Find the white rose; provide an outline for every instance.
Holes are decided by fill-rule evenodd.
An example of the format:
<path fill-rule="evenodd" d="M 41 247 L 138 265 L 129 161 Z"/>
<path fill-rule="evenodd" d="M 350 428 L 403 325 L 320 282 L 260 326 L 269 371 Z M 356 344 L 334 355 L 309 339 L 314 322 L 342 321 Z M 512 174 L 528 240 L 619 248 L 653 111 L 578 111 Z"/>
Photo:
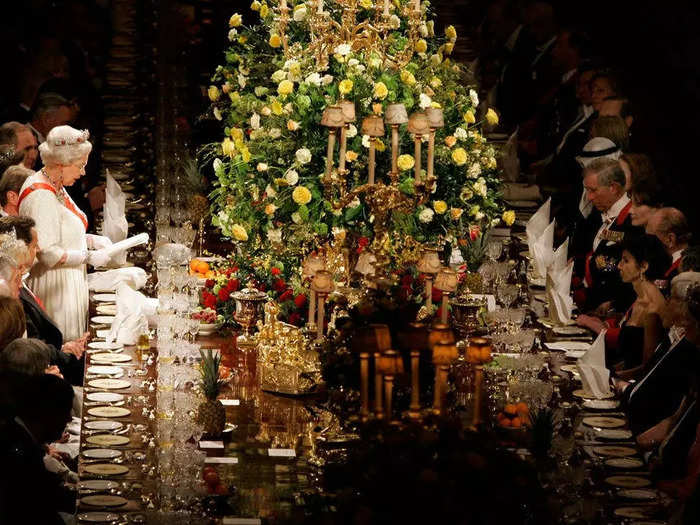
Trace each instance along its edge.
<path fill-rule="evenodd" d="M 479 179 L 474 185 L 474 191 L 479 195 L 482 197 L 486 197 L 487 193 L 487 187 L 485 182 L 483 179 Z"/>
<path fill-rule="evenodd" d="M 396 15 L 391 15 L 390 19 L 389 20 L 389 27 L 392 29 L 398 29 L 400 26 L 401 22 L 400 18 Z"/>
<path fill-rule="evenodd" d="M 467 137 L 467 133 L 465 129 L 461 127 L 457 127 L 454 133 L 454 137 L 460 140 L 465 140 Z"/>
<path fill-rule="evenodd" d="M 283 108 L 285 113 L 291 113 L 293 110 L 293 104 L 290 102 L 286 104 L 285 105 Z"/>
<path fill-rule="evenodd" d="M 218 107 L 214 107 L 213 112 L 213 114 L 216 120 L 221 121 L 222 119 L 222 115 Z"/>
<path fill-rule="evenodd" d="M 254 131 L 260 128 L 260 117 L 261 116 L 254 112 L 250 120 L 251 127 Z"/>
<path fill-rule="evenodd" d="M 435 33 L 434 32 L 434 22 L 435 21 L 431 20 L 427 22 L 428 35 L 431 37 L 433 37 Z"/>
<path fill-rule="evenodd" d="M 277 70 L 272 74 L 271 79 L 273 82 L 278 83 L 286 79 L 287 75 L 285 71 L 283 70 Z"/>
<path fill-rule="evenodd" d="M 264 106 L 261 110 L 261 114 L 264 116 L 270 116 L 271 112 L 271 110 L 268 106 Z"/>
<path fill-rule="evenodd" d="M 292 169 L 289 169 L 285 174 L 285 179 L 290 186 L 294 186 L 298 183 L 299 177 L 298 172 Z"/>
<path fill-rule="evenodd" d="M 442 61 L 442 57 L 438 54 L 434 54 L 429 58 L 431 66 L 436 67 L 440 65 Z"/>
<path fill-rule="evenodd" d="M 344 56 L 349 55 L 352 49 L 350 44 L 345 43 L 339 45 L 335 48 L 334 53 Z"/>
<path fill-rule="evenodd" d="M 500 218 L 496 218 L 491 221 L 491 226 L 494 227 L 498 226 L 501 220 Z"/>
<path fill-rule="evenodd" d="M 372 57 L 370 61 L 370 66 L 374 68 L 380 68 L 382 65 L 382 61 L 380 58 L 376 57 Z"/>
<path fill-rule="evenodd" d="M 347 61 L 349 62 L 347 63 L 349 67 L 354 67 L 358 65 L 359 65 L 359 60 L 353 58 Z"/>
<path fill-rule="evenodd" d="M 233 41 L 236 40 L 238 31 L 234 28 L 233 28 L 229 30 L 228 37 L 229 41 Z"/>
<path fill-rule="evenodd" d="M 419 220 L 423 223 L 428 223 L 432 221 L 434 216 L 434 212 L 432 209 L 428 208 L 424 208 L 419 214 L 418 216 Z"/>
<path fill-rule="evenodd" d="M 296 22 L 300 22 L 306 19 L 307 15 L 307 9 L 305 5 L 301 4 L 294 8 L 293 17 L 293 18 Z"/>
<path fill-rule="evenodd" d="M 261 97 L 266 94 L 269 90 L 267 87 L 261 86 L 256 86 L 254 90 L 256 96 Z"/>
<path fill-rule="evenodd" d="M 288 59 L 283 66 L 284 71 L 285 70 L 289 70 L 294 66 L 298 64 L 298 61 L 292 59 Z"/>
<path fill-rule="evenodd" d="M 271 128 L 269 131 L 269 136 L 274 139 L 276 139 L 280 137 L 281 135 L 281 130 L 278 128 Z"/>
<path fill-rule="evenodd" d="M 305 80 L 305 83 L 317 86 L 321 86 L 322 79 L 318 72 L 314 72 L 307 76 Z"/>
<path fill-rule="evenodd" d="M 477 107 L 479 104 L 479 99 L 478 95 L 476 91 L 470 88 L 469 92 L 469 96 L 471 100 L 474 107 Z"/>
<path fill-rule="evenodd" d="M 268 164 L 264 163 L 258 163 L 256 169 L 260 172 L 264 172 L 268 170 Z"/>
<path fill-rule="evenodd" d="M 215 174 L 222 169 L 223 169 L 223 163 L 219 158 L 215 158 L 212 164 L 213 169 Z"/>
<path fill-rule="evenodd" d="M 356 197 L 345 207 L 351 209 L 353 208 L 356 208 L 361 205 L 361 203 L 358 197 Z"/>
<path fill-rule="evenodd" d="M 421 93 L 419 97 L 419 104 L 422 109 L 426 109 L 431 106 L 432 102 L 431 98 L 427 95 L 423 93 Z"/>
<path fill-rule="evenodd" d="M 301 215 L 297 212 L 295 212 L 291 214 L 291 218 L 294 223 L 297 224 L 301 223 L 302 221 Z"/>
<path fill-rule="evenodd" d="M 357 127 L 352 124 L 350 124 L 347 130 L 346 135 L 347 138 L 354 138 L 357 134 Z"/>
<path fill-rule="evenodd" d="M 482 220 L 485 216 L 484 212 L 478 211 L 474 216 L 475 220 L 480 221 L 478 220 Z"/>
<path fill-rule="evenodd" d="M 470 178 L 477 178 L 481 173 L 481 168 L 480 164 L 476 163 L 473 163 L 467 171 L 467 176 Z"/>
<path fill-rule="evenodd" d="M 269 229 L 267 232 L 267 237 L 270 242 L 277 243 L 281 243 L 282 241 L 282 231 L 279 229 Z"/>
<path fill-rule="evenodd" d="M 244 89 L 246 85 L 247 79 L 244 75 L 240 74 L 239 73 L 237 77 L 238 83 L 241 89 Z"/>
<path fill-rule="evenodd" d="M 295 153 L 295 156 L 297 160 L 300 164 L 306 164 L 310 162 L 312 157 L 310 150 L 306 148 L 300 148 L 302 149 L 298 149 Z"/>
<path fill-rule="evenodd" d="M 265 192 L 265 194 L 269 197 L 273 198 L 277 196 L 277 194 L 273 187 L 268 184 L 266 187 Z"/>
<path fill-rule="evenodd" d="M 425 38 L 429 37 L 429 33 L 427 25 L 424 23 L 422 24 L 421 24 L 419 28 L 421 36 Z"/>
<path fill-rule="evenodd" d="M 322 77 L 322 81 L 323 85 L 330 85 L 333 81 L 333 76 L 329 74 L 327 74 Z"/>
<path fill-rule="evenodd" d="M 362 138 L 362 146 L 365 148 L 369 148 L 370 146 L 370 136 L 368 135 L 363 135 Z"/>

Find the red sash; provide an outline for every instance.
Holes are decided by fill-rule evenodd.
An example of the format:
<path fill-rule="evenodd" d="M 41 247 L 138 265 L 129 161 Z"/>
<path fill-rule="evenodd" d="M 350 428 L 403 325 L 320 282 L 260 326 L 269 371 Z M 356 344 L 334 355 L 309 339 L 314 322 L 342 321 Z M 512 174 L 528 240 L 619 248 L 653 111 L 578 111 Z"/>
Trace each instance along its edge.
<path fill-rule="evenodd" d="M 676 270 L 679 268 L 682 258 L 682 257 L 673 262 L 673 263 L 665 273 L 663 277 L 667 278 Z"/>
<path fill-rule="evenodd" d="M 18 207 L 27 196 L 34 191 L 39 189 L 51 191 L 54 195 L 58 195 L 54 187 L 47 183 L 37 182 L 24 189 L 21 193 L 18 200 Z M 63 199 L 63 203 L 65 207 L 79 218 L 83 224 L 85 231 L 87 231 L 88 223 L 85 214 L 76 207 L 68 195 L 64 192 Z"/>

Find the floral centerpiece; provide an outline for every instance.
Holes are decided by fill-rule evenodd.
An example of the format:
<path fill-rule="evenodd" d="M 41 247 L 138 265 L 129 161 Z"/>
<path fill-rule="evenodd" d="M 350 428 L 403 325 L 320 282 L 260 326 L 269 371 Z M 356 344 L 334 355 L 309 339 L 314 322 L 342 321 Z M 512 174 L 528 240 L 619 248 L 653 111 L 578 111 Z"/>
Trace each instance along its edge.
<path fill-rule="evenodd" d="M 394 269 L 406 266 L 400 255 L 406 246 L 430 242 L 454 246 L 471 231 L 501 223 L 512 224 L 513 216 L 501 208 L 495 148 L 482 135 L 482 125 L 497 125 L 498 115 L 490 108 L 481 122 L 477 120 L 479 98 L 476 91 L 466 86 L 463 67 L 449 59 L 458 35 L 451 25 L 440 35 L 435 34 L 429 3 L 412 0 L 329 0 L 253 2 L 251 6 L 259 18 L 245 21 L 240 14 L 231 15 L 225 63 L 218 67 L 208 92 L 212 102 L 211 115 L 222 123 L 224 134 L 221 142 L 208 147 L 214 157 L 215 189 L 212 193 L 212 220 L 250 261 L 271 256 L 275 260 L 296 262 L 277 266 L 288 279 L 303 257 L 313 250 L 340 237 L 350 251 L 381 242 Z M 367 182 L 369 164 L 374 164 L 378 182 L 389 182 L 388 172 L 392 170 L 391 138 L 363 134 L 362 119 L 373 115 L 384 119 L 388 105 L 402 103 L 409 114 L 439 107 L 444 117 L 444 125 L 416 138 L 402 126 L 398 133 L 399 156 L 394 184 L 403 196 L 412 196 L 426 175 L 425 159 L 420 170 L 415 168 L 419 143 L 434 141 L 435 184 L 413 208 L 397 207 L 381 218 L 390 235 L 377 239 L 374 209 L 368 203 L 371 192 L 359 195 L 340 206 L 347 192 Z M 345 154 L 333 153 L 333 170 L 327 171 L 328 131 L 320 125 L 325 108 L 348 101 L 354 104 L 357 124 L 345 123 Z M 203 299 L 211 305 L 229 291 L 230 278 L 218 276 Z M 287 298 L 297 297 L 293 285 Z"/>

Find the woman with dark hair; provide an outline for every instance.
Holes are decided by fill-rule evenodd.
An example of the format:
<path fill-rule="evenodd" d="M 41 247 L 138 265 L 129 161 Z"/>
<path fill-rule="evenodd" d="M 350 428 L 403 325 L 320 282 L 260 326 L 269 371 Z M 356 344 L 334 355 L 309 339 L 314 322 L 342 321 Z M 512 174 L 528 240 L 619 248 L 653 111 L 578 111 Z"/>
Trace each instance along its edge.
<path fill-rule="evenodd" d="M 664 206 L 663 195 L 663 190 L 655 178 L 641 178 L 632 183 L 629 193 L 632 202 L 632 206 L 630 210 L 631 223 L 635 226 L 646 227 L 652 215 Z"/>
<path fill-rule="evenodd" d="M 643 180 L 657 181 L 655 169 L 651 160 L 648 155 L 637 153 L 624 153 L 619 160 L 627 180 L 627 185 L 626 189 L 629 190 Z"/>
<path fill-rule="evenodd" d="M 648 314 L 653 311 L 660 311 L 664 302 L 664 297 L 654 282 L 662 277 L 670 262 L 670 258 L 663 245 L 656 236 L 645 234 L 624 239 L 621 258 L 618 267 L 622 281 L 632 285 L 636 296 L 634 303 L 620 320 L 611 319 L 603 320 L 592 316 L 582 315 L 577 318 L 577 323 L 599 333 L 606 329 L 606 350 L 608 367 L 620 370 L 617 375 L 626 378 L 632 377 L 639 372 L 642 365 L 647 362 L 659 342 L 657 336 L 645 338 L 645 330 L 652 333 L 651 321 Z"/>

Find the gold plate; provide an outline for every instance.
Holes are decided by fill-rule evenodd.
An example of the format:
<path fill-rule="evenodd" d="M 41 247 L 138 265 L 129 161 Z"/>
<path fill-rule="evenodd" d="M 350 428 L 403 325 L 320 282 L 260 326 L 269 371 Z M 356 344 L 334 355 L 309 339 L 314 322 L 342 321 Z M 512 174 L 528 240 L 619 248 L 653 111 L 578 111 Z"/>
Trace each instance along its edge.
<path fill-rule="evenodd" d="M 625 488 L 642 488 L 647 487 L 651 485 L 651 481 L 647 478 L 635 476 L 624 476 L 612 476 L 605 479 L 605 482 L 613 486 Z"/>
<path fill-rule="evenodd" d="M 127 499 L 120 496 L 108 495 L 93 495 L 89 496 L 81 497 L 80 502 L 83 504 L 99 507 L 120 507 L 125 505 L 129 502 Z"/>
<path fill-rule="evenodd" d="M 622 446 L 611 446 L 601 446 L 593 448 L 593 452 L 599 455 L 604 456 L 624 457 L 629 456 L 634 456 L 637 452 L 634 448 Z"/>
<path fill-rule="evenodd" d="M 130 410 L 125 408 L 113 406 L 99 406 L 91 408 L 87 411 L 89 415 L 97 417 L 104 417 L 108 418 L 117 417 L 123 417 L 127 416 L 131 414 Z"/>
<path fill-rule="evenodd" d="M 583 389 L 579 389 L 572 392 L 572 394 L 576 397 L 578 397 L 584 399 L 596 399 L 594 395 L 592 394 L 586 393 Z M 609 394 L 603 397 L 603 399 L 608 399 L 614 397 L 614 393 L 609 393 Z"/>
<path fill-rule="evenodd" d="M 614 428 L 618 428 L 624 426 L 626 423 L 624 419 L 612 417 L 600 416 L 595 416 L 591 417 L 587 417 L 582 420 L 583 424 L 592 427 L 605 428 L 609 429 Z"/>
<path fill-rule="evenodd" d="M 631 507 L 619 507 L 614 510 L 614 514 L 619 517 L 630 518 L 641 518 L 639 519 L 647 518 L 651 514 L 651 510 L 647 507 Z"/>
<path fill-rule="evenodd" d="M 91 474 L 108 476 L 115 475 L 121 475 L 126 474 L 130 469 L 126 466 L 117 464 L 105 463 L 97 463 L 84 466 L 84 471 Z"/>
<path fill-rule="evenodd" d="M 119 446 L 128 444 L 130 442 L 130 438 L 126 436 L 119 435 L 105 434 L 97 434 L 86 438 L 86 442 L 93 445 L 106 446 L 106 447 L 113 446 Z"/>
<path fill-rule="evenodd" d="M 88 386 L 95 388 L 105 389 L 109 390 L 129 388 L 131 385 L 130 381 L 119 379 L 102 378 L 89 381 Z"/>
<path fill-rule="evenodd" d="M 640 468 L 644 466 L 644 462 L 640 459 L 627 457 L 620 457 L 606 460 L 605 465 L 610 467 L 624 469 L 635 469 Z"/>
<path fill-rule="evenodd" d="M 91 361 L 95 361 L 113 363 L 122 363 L 127 362 L 132 360 L 131 356 L 121 353 L 108 353 L 99 353 L 91 355 Z"/>

